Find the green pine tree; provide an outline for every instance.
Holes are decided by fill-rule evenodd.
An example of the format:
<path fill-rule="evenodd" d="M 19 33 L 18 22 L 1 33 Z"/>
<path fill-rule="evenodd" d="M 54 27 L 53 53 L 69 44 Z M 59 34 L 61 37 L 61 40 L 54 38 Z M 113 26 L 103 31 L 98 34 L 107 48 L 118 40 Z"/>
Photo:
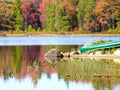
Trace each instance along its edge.
<path fill-rule="evenodd" d="M 94 10 L 95 5 L 96 1 L 94 0 L 86 0 L 86 6 L 84 10 L 85 10 L 84 18 L 84 22 L 87 24 L 91 22 L 93 19 L 94 13 L 93 9 Z"/>
<path fill-rule="evenodd" d="M 14 12 L 13 13 L 13 17 L 15 22 L 14 27 L 16 31 L 22 30 L 23 28 L 23 20 L 22 13 L 21 4 L 21 0 L 15 0 L 13 4 L 13 8 Z"/>
<path fill-rule="evenodd" d="M 69 20 L 69 19 L 68 15 L 64 15 L 63 17 L 62 15 L 61 22 L 61 30 L 64 31 L 68 31 L 71 27 Z"/>
<path fill-rule="evenodd" d="M 85 4 L 86 0 L 80 0 L 78 4 L 78 16 L 77 14 L 78 20 L 78 26 L 81 27 L 82 27 L 84 23 L 84 19 L 83 21 L 84 17 L 84 13 L 85 14 L 84 10 L 86 5 Z"/>
<path fill-rule="evenodd" d="M 58 0 L 56 1 L 56 10 L 55 10 L 55 27 L 57 31 L 61 32 L 61 31 L 68 30 L 71 28 L 71 25 L 70 24 L 69 16 L 66 14 L 66 11 L 65 8 L 60 3 L 57 3 L 63 0 Z M 57 1 L 59 1 L 57 2 Z"/>
<path fill-rule="evenodd" d="M 120 32 L 120 1 L 118 1 L 118 3 L 116 7 L 117 12 L 115 16 L 117 17 L 115 17 L 117 21 L 117 23 L 116 32 Z"/>
<path fill-rule="evenodd" d="M 46 9 L 46 18 L 45 27 L 47 31 L 55 31 L 55 5 L 53 3 L 49 2 Z"/>
<path fill-rule="evenodd" d="M 56 4 L 55 15 L 55 25 L 56 31 L 60 31 L 61 29 L 60 25 L 61 23 L 61 14 L 60 16 L 61 12 L 61 5 L 60 7 L 61 0 L 56 0 Z"/>

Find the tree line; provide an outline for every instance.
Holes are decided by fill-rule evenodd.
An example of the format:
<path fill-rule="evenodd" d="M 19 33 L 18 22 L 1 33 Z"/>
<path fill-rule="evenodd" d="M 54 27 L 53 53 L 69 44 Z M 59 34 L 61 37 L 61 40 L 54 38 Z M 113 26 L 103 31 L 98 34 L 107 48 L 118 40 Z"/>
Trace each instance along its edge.
<path fill-rule="evenodd" d="M 30 31 L 34 30 L 37 31 L 56 32 L 62 32 L 75 31 L 79 31 L 88 32 L 86 31 L 93 32 L 117 32 L 117 33 L 120 32 L 120 1 L 118 0 L 0 0 L 0 30 L 3 31 L 11 31 L 9 30 L 16 31 Z"/>

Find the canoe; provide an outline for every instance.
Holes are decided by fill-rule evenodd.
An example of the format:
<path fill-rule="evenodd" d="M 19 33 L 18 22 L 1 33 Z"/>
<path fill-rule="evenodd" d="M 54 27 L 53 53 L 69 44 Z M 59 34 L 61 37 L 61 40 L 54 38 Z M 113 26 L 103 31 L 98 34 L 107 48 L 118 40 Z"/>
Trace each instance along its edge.
<path fill-rule="evenodd" d="M 111 41 L 113 42 L 108 42 L 100 44 L 94 44 L 81 47 L 80 50 L 81 54 L 86 52 L 92 50 L 104 49 L 109 48 L 120 47 L 120 41 Z"/>

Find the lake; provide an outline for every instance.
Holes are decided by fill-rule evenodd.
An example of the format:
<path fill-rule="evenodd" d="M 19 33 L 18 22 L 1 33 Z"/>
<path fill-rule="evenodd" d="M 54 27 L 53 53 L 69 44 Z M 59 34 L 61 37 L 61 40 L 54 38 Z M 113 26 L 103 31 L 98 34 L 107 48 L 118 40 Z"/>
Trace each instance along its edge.
<path fill-rule="evenodd" d="M 25 37 L 8 37 L 10 38 L 4 37 L 0 37 L 0 90 L 52 90 L 102 90 L 120 90 L 120 58 L 109 59 L 81 58 L 73 58 L 63 59 L 54 63 L 50 63 L 45 60 L 44 55 L 46 52 L 54 48 L 55 48 L 61 51 L 66 52 L 74 50 L 79 50 L 80 46 L 87 43 L 91 41 L 104 39 L 107 40 L 113 40 L 115 41 L 120 40 L 120 37 L 68 37 L 46 37 L 46 40 L 45 37 L 29 37 L 31 38 Z"/>
<path fill-rule="evenodd" d="M 0 46 L 11 46 L 15 45 L 13 46 L 18 45 L 77 45 L 89 43 L 97 40 L 111 40 L 116 41 L 120 40 L 120 36 L 40 36 L 42 37 L 35 36 L 37 37 L 33 36 L 29 36 L 31 37 L 0 37 Z"/>

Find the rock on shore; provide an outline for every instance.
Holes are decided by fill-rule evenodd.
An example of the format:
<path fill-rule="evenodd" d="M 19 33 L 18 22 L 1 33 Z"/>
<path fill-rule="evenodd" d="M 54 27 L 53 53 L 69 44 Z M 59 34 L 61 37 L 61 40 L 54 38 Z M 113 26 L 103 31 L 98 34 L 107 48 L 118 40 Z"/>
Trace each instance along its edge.
<path fill-rule="evenodd" d="M 60 51 L 56 49 L 52 49 L 46 53 L 45 56 L 46 57 L 63 57 L 63 53 Z"/>
<path fill-rule="evenodd" d="M 120 49 L 117 49 L 113 54 L 107 53 L 109 54 L 102 54 L 102 52 L 101 51 L 97 51 L 94 53 L 86 54 L 88 53 L 84 54 L 81 54 L 77 51 L 70 52 L 66 52 L 64 53 L 56 49 L 51 49 L 51 50 L 47 52 L 44 56 L 47 61 L 51 63 L 55 63 L 63 59 L 69 58 L 67 59 L 74 58 L 100 58 L 98 59 L 103 58 L 105 59 L 106 57 L 107 59 L 110 58 L 111 59 L 120 58 Z"/>
<path fill-rule="evenodd" d="M 51 50 L 47 52 L 44 56 L 47 61 L 54 64 L 58 61 L 62 59 L 64 56 L 62 52 L 56 49 L 51 49 Z"/>
<path fill-rule="evenodd" d="M 120 49 L 116 50 L 113 54 L 116 55 L 120 55 Z"/>

